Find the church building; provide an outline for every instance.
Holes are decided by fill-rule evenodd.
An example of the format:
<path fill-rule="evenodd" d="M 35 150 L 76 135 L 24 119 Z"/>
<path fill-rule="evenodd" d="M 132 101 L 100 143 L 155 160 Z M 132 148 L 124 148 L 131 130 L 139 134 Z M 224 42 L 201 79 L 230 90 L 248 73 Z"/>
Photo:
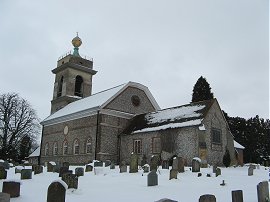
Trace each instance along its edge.
<path fill-rule="evenodd" d="M 124 160 L 129 163 L 130 153 L 135 152 L 141 160 L 144 155 L 149 160 L 152 155 L 159 155 L 163 160 L 167 160 L 174 155 L 184 157 L 189 166 L 193 157 L 198 157 L 210 164 L 222 165 L 222 159 L 226 150 L 228 150 L 233 164 L 236 162 L 233 136 L 230 131 L 219 105 L 216 99 L 194 103 L 166 109 L 161 109 L 153 96 L 147 87 L 141 84 L 134 82 L 125 83 L 94 94 L 92 94 L 92 77 L 98 72 L 93 67 L 93 60 L 79 55 L 79 46 L 83 43 L 77 35 L 72 41 L 74 52 L 59 58 L 56 68 L 51 71 L 55 74 L 55 79 L 50 116 L 41 122 L 43 128 L 40 155 L 40 164 L 50 161 L 54 161 L 58 163 L 67 162 L 71 164 L 86 164 L 93 160 L 109 160 L 118 163 Z"/>

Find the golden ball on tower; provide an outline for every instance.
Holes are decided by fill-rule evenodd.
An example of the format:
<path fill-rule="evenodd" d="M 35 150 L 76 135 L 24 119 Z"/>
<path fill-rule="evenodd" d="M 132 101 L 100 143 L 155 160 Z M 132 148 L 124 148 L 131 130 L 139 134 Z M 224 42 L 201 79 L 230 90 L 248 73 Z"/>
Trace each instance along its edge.
<path fill-rule="evenodd" d="M 81 39 L 77 36 L 76 37 L 72 39 L 72 43 L 74 47 L 78 48 L 82 43 Z"/>

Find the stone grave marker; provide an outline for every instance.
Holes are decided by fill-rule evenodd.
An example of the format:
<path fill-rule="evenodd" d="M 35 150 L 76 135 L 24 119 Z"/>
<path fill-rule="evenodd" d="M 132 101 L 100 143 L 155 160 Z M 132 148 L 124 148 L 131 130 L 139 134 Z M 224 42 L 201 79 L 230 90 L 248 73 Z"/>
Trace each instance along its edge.
<path fill-rule="evenodd" d="M 25 168 L 22 166 L 16 166 L 15 169 L 15 175 L 17 173 L 21 173 L 21 170 Z"/>
<path fill-rule="evenodd" d="M 220 175 L 221 175 L 221 169 L 220 168 L 216 168 L 216 177 Z"/>
<path fill-rule="evenodd" d="M 136 154 L 132 153 L 131 155 L 130 168 L 129 173 L 134 173 L 138 172 L 138 156 Z"/>
<path fill-rule="evenodd" d="M 150 172 L 147 177 L 147 186 L 154 186 L 158 185 L 158 176 L 155 170 L 154 170 Z"/>
<path fill-rule="evenodd" d="M 178 158 L 176 157 L 173 158 L 172 169 L 174 170 L 178 170 Z"/>
<path fill-rule="evenodd" d="M 67 173 L 69 169 L 68 167 L 60 167 L 59 173 L 59 177 L 62 177 L 64 173 Z"/>
<path fill-rule="evenodd" d="M 198 173 L 198 175 L 196 176 L 201 177 L 202 175 L 202 173 Z"/>
<path fill-rule="evenodd" d="M 62 165 L 62 167 L 67 167 L 69 170 L 70 163 L 68 162 L 63 162 Z"/>
<path fill-rule="evenodd" d="M 22 169 L 21 172 L 21 180 L 30 179 L 32 179 L 32 169 Z"/>
<path fill-rule="evenodd" d="M 159 161 L 159 157 L 155 155 L 153 155 L 150 160 L 150 171 L 154 171 L 153 170 L 157 171 Z"/>
<path fill-rule="evenodd" d="M 0 192 L 0 202 L 10 202 L 10 194 L 6 193 Z"/>
<path fill-rule="evenodd" d="M 78 187 L 78 178 L 75 174 L 65 173 L 64 175 L 63 173 L 62 180 L 68 185 L 68 189 L 71 188 L 77 189 Z"/>
<path fill-rule="evenodd" d="M 269 185 L 267 181 L 262 181 L 264 182 L 260 182 L 257 186 L 257 194 L 258 202 L 268 202 L 270 200 L 269 193 Z"/>
<path fill-rule="evenodd" d="M 89 172 L 93 171 L 93 166 L 89 164 L 87 166 L 86 164 L 85 172 Z"/>
<path fill-rule="evenodd" d="M 116 164 L 112 163 L 111 162 L 110 169 L 115 169 L 115 165 Z"/>
<path fill-rule="evenodd" d="M 150 165 L 146 164 L 142 167 L 144 172 L 144 173 L 148 173 L 149 171 L 149 166 Z"/>
<path fill-rule="evenodd" d="M 173 179 L 177 179 L 177 177 L 178 171 L 173 169 L 171 169 L 170 172 L 169 180 Z"/>
<path fill-rule="evenodd" d="M 95 162 L 94 163 L 94 167 L 103 167 L 103 162 L 97 161 Z"/>
<path fill-rule="evenodd" d="M 5 193 L 10 194 L 10 198 L 12 198 L 19 197 L 20 195 L 20 182 L 10 181 L 4 181 L 3 183 L 2 192 Z"/>
<path fill-rule="evenodd" d="M 53 172 L 54 166 L 57 164 L 54 162 L 48 162 L 47 165 L 47 172 Z"/>
<path fill-rule="evenodd" d="M 200 172 L 200 159 L 198 158 L 193 158 L 192 161 L 192 172 Z"/>
<path fill-rule="evenodd" d="M 231 195 L 232 193 L 232 202 L 243 202 L 243 191 L 241 190 L 235 190 L 233 191 L 232 191 Z"/>
<path fill-rule="evenodd" d="M 127 171 L 127 165 L 122 164 L 121 166 L 120 164 L 120 173 L 128 172 Z"/>
<path fill-rule="evenodd" d="M 250 166 L 248 169 L 248 176 L 252 176 L 253 174 L 253 172 L 254 168 Z"/>
<path fill-rule="evenodd" d="M 208 194 L 200 196 L 199 201 L 200 202 L 216 202 L 216 197 L 213 195 Z"/>
<path fill-rule="evenodd" d="M 11 167 L 10 166 L 8 161 L 4 161 L 3 165 L 6 170 L 7 170 Z"/>
<path fill-rule="evenodd" d="M 58 173 L 60 172 L 60 165 L 57 164 L 53 166 L 53 172 Z"/>
<path fill-rule="evenodd" d="M 0 179 L 6 179 L 7 177 L 7 172 L 3 166 L 0 166 Z"/>
<path fill-rule="evenodd" d="M 63 184 L 64 182 L 62 183 L 58 182 L 54 182 L 50 184 L 48 188 L 47 195 L 47 202 L 65 202 L 66 190 L 66 186 L 68 185 L 64 186 Z"/>
<path fill-rule="evenodd" d="M 213 173 L 216 173 L 217 166 L 215 165 L 213 165 Z"/>
<path fill-rule="evenodd" d="M 254 169 L 256 169 L 256 165 L 255 164 L 251 164 L 248 166 Z"/>
<path fill-rule="evenodd" d="M 76 168 L 75 169 L 75 176 L 76 174 L 79 178 L 79 176 L 84 176 L 84 168 L 82 167 L 78 167 Z"/>
<path fill-rule="evenodd" d="M 145 154 L 144 154 L 141 161 L 141 166 L 145 166 L 143 165 L 147 164 L 147 158 Z"/>
<path fill-rule="evenodd" d="M 167 160 L 163 160 L 162 163 L 162 169 L 169 169 L 169 161 Z"/>
<path fill-rule="evenodd" d="M 43 173 L 43 166 L 39 165 L 38 165 L 34 167 L 34 175 Z"/>
<path fill-rule="evenodd" d="M 177 165 L 178 169 L 177 169 L 179 173 L 181 173 L 185 172 L 184 168 L 184 164 L 185 164 L 184 158 L 180 157 L 176 158 L 178 159 L 178 167 Z"/>
<path fill-rule="evenodd" d="M 105 167 L 107 167 L 111 165 L 111 161 L 109 160 L 105 160 L 104 164 L 105 162 Z"/>

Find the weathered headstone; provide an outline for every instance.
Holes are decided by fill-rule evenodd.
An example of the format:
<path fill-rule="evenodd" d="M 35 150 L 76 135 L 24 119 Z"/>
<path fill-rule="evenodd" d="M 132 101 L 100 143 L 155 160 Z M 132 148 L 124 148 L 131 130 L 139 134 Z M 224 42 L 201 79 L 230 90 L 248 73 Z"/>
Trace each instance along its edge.
<path fill-rule="evenodd" d="M 55 173 L 59 173 L 60 171 L 60 165 L 57 164 L 53 166 L 53 172 Z"/>
<path fill-rule="evenodd" d="M 134 173 L 138 172 L 138 156 L 136 154 L 132 153 L 131 156 L 130 164 L 130 168 L 129 173 Z"/>
<path fill-rule="evenodd" d="M 22 169 L 21 172 L 21 180 L 28 179 L 32 179 L 32 169 Z"/>
<path fill-rule="evenodd" d="M 111 165 L 111 161 L 109 160 L 105 160 L 104 164 L 105 162 L 105 167 L 107 167 Z"/>
<path fill-rule="evenodd" d="M 62 167 L 67 167 L 69 170 L 70 163 L 68 162 L 63 162 L 62 165 Z"/>
<path fill-rule="evenodd" d="M 38 174 L 43 173 L 43 166 L 39 165 L 38 165 L 34 167 L 34 175 Z"/>
<path fill-rule="evenodd" d="M 205 160 L 201 160 L 201 167 L 203 168 L 207 168 L 208 166 L 207 160 L 203 159 Z"/>
<path fill-rule="evenodd" d="M 10 198 L 19 197 L 20 195 L 20 182 L 10 181 L 4 181 L 3 183 L 2 192 L 5 193 L 10 194 Z"/>
<path fill-rule="evenodd" d="M 232 202 L 243 202 L 243 191 L 241 190 L 236 190 L 232 191 Z"/>
<path fill-rule="evenodd" d="M 192 172 L 200 172 L 200 159 L 198 158 L 193 158 L 192 161 Z"/>
<path fill-rule="evenodd" d="M 254 169 L 256 169 L 256 165 L 255 164 L 251 164 L 248 166 Z"/>
<path fill-rule="evenodd" d="M 6 193 L 0 192 L 0 202 L 10 202 L 10 194 Z"/>
<path fill-rule="evenodd" d="M 161 199 L 157 201 L 154 202 L 179 202 L 177 201 L 166 198 L 162 198 L 164 199 Z"/>
<path fill-rule="evenodd" d="M 257 186 L 257 192 L 258 202 L 268 202 L 270 200 L 269 193 L 269 185 L 267 181 L 262 181 L 264 182 L 260 182 Z"/>
<path fill-rule="evenodd" d="M 5 169 L 7 170 L 11 167 L 10 166 L 8 161 L 4 161 L 2 164 Z"/>
<path fill-rule="evenodd" d="M 216 173 L 217 166 L 215 165 L 213 165 L 213 173 Z"/>
<path fill-rule="evenodd" d="M 75 174 L 65 173 L 64 175 L 63 173 L 62 179 L 68 186 L 68 188 L 72 188 L 77 189 L 78 187 L 78 178 Z"/>
<path fill-rule="evenodd" d="M 0 166 L 0 179 L 6 179 L 7 177 L 7 172 L 3 166 Z"/>
<path fill-rule="evenodd" d="M 47 197 L 47 202 L 65 202 L 66 191 L 66 187 L 62 184 L 65 182 L 62 183 L 58 182 L 54 182 L 50 184 L 48 188 Z"/>
<path fill-rule="evenodd" d="M 216 177 L 220 175 L 221 175 L 221 169 L 220 168 L 216 168 Z"/>
<path fill-rule="evenodd" d="M 146 164 L 142 167 L 144 172 L 144 173 L 148 173 L 149 171 L 149 166 L 150 165 Z"/>
<path fill-rule="evenodd" d="M 173 158 L 172 169 L 174 170 L 178 170 L 178 158 L 176 157 Z"/>
<path fill-rule="evenodd" d="M 86 164 L 85 172 L 91 172 L 93 170 L 93 166 L 89 164 L 87 166 Z"/>
<path fill-rule="evenodd" d="M 110 169 L 115 169 L 115 165 L 116 164 L 112 163 L 111 162 Z"/>
<path fill-rule="evenodd" d="M 147 177 L 147 185 L 150 186 L 154 186 L 158 185 L 158 176 L 155 170 L 154 170 L 150 172 Z"/>
<path fill-rule="evenodd" d="M 67 167 L 60 167 L 59 173 L 59 177 L 60 177 L 64 176 L 62 175 L 68 172 L 69 168 Z"/>
<path fill-rule="evenodd" d="M 208 194 L 200 196 L 199 201 L 200 202 L 216 202 L 216 197 L 213 195 Z"/>
<path fill-rule="evenodd" d="M 15 169 L 15 175 L 17 173 L 21 173 L 21 170 L 25 168 L 22 166 L 16 166 Z"/>
<path fill-rule="evenodd" d="M 57 164 L 54 162 L 48 162 L 47 165 L 47 172 L 53 172 L 54 166 Z"/>
<path fill-rule="evenodd" d="M 173 169 L 171 169 L 170 172 L 169 180 L 173 179 L 177 179 L 177 177 L 178 171 Z"/>
<path fill-rule="evenodd" d="M 167 160 L 163 160 L 162 163 L 162 169 L 169 169 L 169 161 Z"/>
<path fill-rule="evenodd" d="M 178 159 L 178 172 L 181 173 L 185 172 L 184 169 L 184 165 L 185 163 L 184 158 L 180 157 L 176 158 Z"/>
<path fill-rule="evenodd" d="M 75 169 L 75 176 L 76 174 L 79 178 L 79 176 L 84 176 L 84 168 L 82 167 L 78 167 L 76 168 Z"/>
<path fill-rule="evenodd" d="M 94 162 L 94 167 L 103 167 L 103 162 L 97 161 Z"/>
<path fill-rule="evenodd" d="M 253 167 L 249 167 L 248 170 L 248 176 L 252 176 L 253 174 L 254 167 L 253 169 Z"/>
<path fill-rule="evenodd" d="M 120 173 L 128 172 L 127 171 L 127 165 L 120 165 Z"/>
<path fill-rule="evenodd" d="M 159 157 L 157 156 L 152 156 L 150 160 L 150 171 L 154 171 L 153 170 L 157 171 L 159 161 Z"/>

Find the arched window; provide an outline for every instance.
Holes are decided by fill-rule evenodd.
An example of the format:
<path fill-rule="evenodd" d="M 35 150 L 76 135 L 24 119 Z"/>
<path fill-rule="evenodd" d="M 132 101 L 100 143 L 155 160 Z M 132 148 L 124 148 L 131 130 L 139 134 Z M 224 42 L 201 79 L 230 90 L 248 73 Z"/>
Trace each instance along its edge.
<path fill-rule="evenodd" d="M 64 141 L 63 144 L 63 155 L 67 155 L 68 153 L 68 145 L 67 141 Z"/>
<path fill-rule="evenodd" d="M 75 139 L 73 146 L 73 153 L 75 154 L 79 154 L 79 143 L 78 139 Z"/>
<path fill-rule="evenodd" d="M 74 95 L 81 97 L 83 97 L 83 78 L 81 76 L 77 75 L 75 81 L 75 90 Z"/>
<path fill-rule="evenodd" d="M 63 96 L 62 95 L 63 81 L 63 76 L 62 76 L 58 84 L 58 88 L 57 97 Z"/>
<path fill-rule="evenodd" d="M 45 146 L 45 156 L 48 156 L 49 154 L 49 143 L 46 143 Z"/>
<path fill-rule="evenodd" d="M 58 146 L 57 142 L 55 142 L 53 148 L 53 154 L 55 157 L 58 153 Z"/>
<path fill-rule="evenodd" d="M 92 143 L 91 138 L 88 138 L 86 142 L 86 152 L 87 154 L 92 153 Z"/>

